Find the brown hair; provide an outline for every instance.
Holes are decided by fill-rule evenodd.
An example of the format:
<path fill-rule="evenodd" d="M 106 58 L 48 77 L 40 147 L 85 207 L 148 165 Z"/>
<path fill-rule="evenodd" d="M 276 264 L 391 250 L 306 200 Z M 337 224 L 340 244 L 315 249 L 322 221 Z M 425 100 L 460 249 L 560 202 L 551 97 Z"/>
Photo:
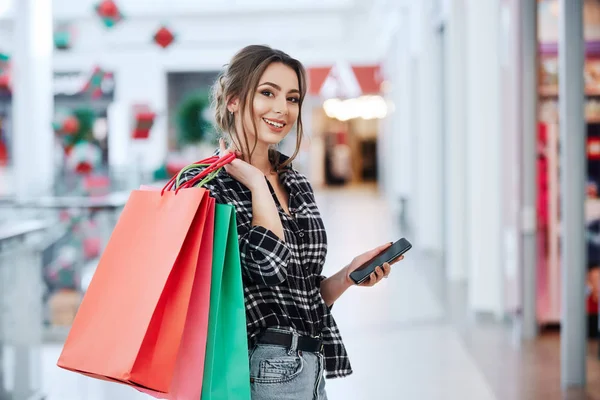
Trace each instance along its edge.
<path fill-rule="evenodd" d="M 213 88 L 212 97 L 217 126 L 224 133 L 229 135 L 229 139 L 242 151 L 244 159 L 249 162 L 257 144 L 257 129 L 252 105 L 260 79 L 267 67 L 274 62 L 282 63 L 295 71 L 298 78 L 300 96 L 298 104 L 299 112 L 296 124 L 297 139 L 294 154 L 287 160 L 279 165 L 278 153 L 270 150 L 270 157 L 275 170 L 286 167 L 298 155 L 303 135 L 303 128 L 301 114 L 301 107 L 307 91 L 307 85 L 306 72 L 301 62 L 281 51 L 262 45 L 250 45 L 237 52 L 219 77 Z M 249 106 L 255 137 L 254 144 L 250 145 L 247 135 L 247 127 L 243 125 L 243 137 L 235 130 L 235 117 L 229 113 L 227 106 L 228 100 L 238 96 L 243 124 L 246 107 Z"/>

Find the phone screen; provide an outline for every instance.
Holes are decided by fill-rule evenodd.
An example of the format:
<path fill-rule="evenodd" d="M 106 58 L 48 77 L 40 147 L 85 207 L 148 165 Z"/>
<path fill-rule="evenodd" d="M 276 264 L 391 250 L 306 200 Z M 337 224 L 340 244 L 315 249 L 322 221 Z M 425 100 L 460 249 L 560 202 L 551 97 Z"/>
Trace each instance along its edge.
<path fill-rule="evenodd" d="M 361 282 L 369 276 L 374 271 L 377 266 L 382 266 L 384 263 L 393 261 L 409 250 L 412 246 L 410 242 L 404 238 L 402 238 L 393 244 L 384 251 L 362 265 L 357 269 L 351 273 L 350 277 L 357 283 Z"/>

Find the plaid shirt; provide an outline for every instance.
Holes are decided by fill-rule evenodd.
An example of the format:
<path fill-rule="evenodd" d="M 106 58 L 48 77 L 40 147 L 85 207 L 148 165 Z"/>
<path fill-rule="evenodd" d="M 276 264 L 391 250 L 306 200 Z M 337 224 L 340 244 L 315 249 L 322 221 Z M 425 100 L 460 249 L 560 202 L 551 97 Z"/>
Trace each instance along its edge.
<path fill-rule="evenodd" d="M 315 201 L 313 190 L 306 177 L 289 166 L 280 171 L 280 179 L 289 194 L 289 209 L 291 216 L 284 212 L 270 183 L 268 184 L 277 206 L 284 230 L 285 241 L 280 240 L 273 232 L 261 226 L 252 226 L 252 206 L 250 190 L 228 175 L 223 168 L 214 180 L 205 185 L 218 202 L 234 205 L 236 211 L 244 289 L 249 347 L 253 348 L 262 332 L 268 327 L 292 328 L 300 334 L 310 336 L 322 336 L 324 344 L 325 369 L 327 378 L 342 377 L 352 373 L 348 356 L 330 309 L 323 300 L 320 293 L 320 283 L 326 278 L 321 275 L 327 252 L 327 239 L 324 225 Z M 202 168 L 190 168 L 179 178 L 178 184 L 188 181 L 200 172 Z M 286 156 L 280 155 L 282 161 Z"/>

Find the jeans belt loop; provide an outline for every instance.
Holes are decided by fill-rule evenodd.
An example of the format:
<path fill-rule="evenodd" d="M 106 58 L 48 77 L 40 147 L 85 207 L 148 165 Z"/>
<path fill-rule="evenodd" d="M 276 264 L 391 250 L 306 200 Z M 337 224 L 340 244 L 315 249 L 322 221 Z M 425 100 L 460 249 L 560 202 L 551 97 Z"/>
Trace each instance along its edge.
<path fill-rule="evenodd" d="M 289 349 L 288 354 L 291 355 L 296 352 L 298 345 L 298 340 L 299 336 L 297 332 L 295 331 L 293 331 L 291 332 L 292 336 L 292 342 Z"/>

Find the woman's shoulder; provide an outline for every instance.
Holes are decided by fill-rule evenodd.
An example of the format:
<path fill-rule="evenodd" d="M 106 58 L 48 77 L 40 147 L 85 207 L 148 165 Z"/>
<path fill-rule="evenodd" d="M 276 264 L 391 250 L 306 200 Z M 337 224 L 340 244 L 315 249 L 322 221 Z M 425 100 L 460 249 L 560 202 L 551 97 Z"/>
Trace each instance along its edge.
<path fill-rule="evenodd" d="M 308 192 L 312 193 L 313 189 L 311 184 L 308 178 L 304 173 L 297 169 L 293 165 L 289 164 L 283 172 L 284 174 L 284 180 L 286 180 L 291 184 L 297 186 L 298 189 L 303 192 Z"/>

